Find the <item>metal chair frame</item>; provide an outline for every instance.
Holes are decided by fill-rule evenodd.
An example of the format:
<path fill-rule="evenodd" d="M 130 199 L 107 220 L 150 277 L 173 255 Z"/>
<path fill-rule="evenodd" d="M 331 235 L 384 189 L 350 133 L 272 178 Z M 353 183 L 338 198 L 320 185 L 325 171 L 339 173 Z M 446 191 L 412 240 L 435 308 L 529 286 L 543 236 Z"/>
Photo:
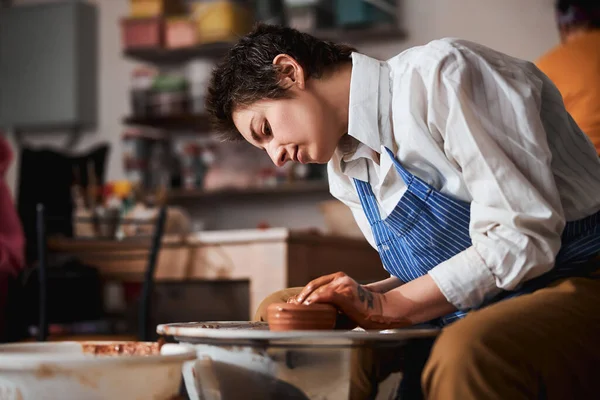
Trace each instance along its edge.
<path fill-rule="evenodd" d="M 151 238 L 151 246 L 143 281 L 142 291 L 140 295 L 138 313 L 138 338 L 142 341 L 147 341 L 151 339 L 148 330 L 149 315 L 151 308 L 151 299 L 154 286 L 154 280 L 156 267 L 164 233 L 167 212 L 167 208 L 164 204 L 160 209 L 154 224 L 154 228 Z M 37 341 L 48 341 L 48 316 L 47 303 L 48 297 L 47 270 L 48 266 L 47 249 L 47 239 L 46 222 L 49 217 L 45 215 L 45 206 L 41 203 L 36 206 L 36 227 L 38 251 L 39 285 L 39 313 Z"/>

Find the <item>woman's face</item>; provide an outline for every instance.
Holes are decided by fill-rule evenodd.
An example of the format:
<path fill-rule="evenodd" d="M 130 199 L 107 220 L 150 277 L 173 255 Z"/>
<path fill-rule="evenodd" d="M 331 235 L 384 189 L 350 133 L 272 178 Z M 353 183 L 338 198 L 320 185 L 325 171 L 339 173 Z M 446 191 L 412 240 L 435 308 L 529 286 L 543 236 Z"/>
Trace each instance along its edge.
<path fill-rule="evenodd" d="M 307 94 L 289 98 L 270 100 L 261 100 L 251 105 L 233 113 L 234 124 L 246 140 L 253 145 L 266 151 L 275 165 L 281 166 L 288 161 L 304 163 L 326 163 L 331 159 L 340 138 L 333 134 L 336 129 L 333 125 L 333 118 L 327 118 L 324 109 L 315 98 Z"/>
<path fill-rule="evenodd" d="M 234 110 L 233 119 L 236 128 L 249 143 L 267 152 L 275 165 L 281 166 L 288 161 L 293 161 L 303 163 L 327 163 L 331 158 L 342 134 L 333 115 L 328 115 L 328 107 L 316 90 L 314 84 L 307 85 L 304 79 L 304 74 L 301 67 L 291 58 L 279 59 L 279 55 L 273 62 L 289 62 L 293 65 L 284 65 L 282 70 L 287 72 L 282 82 L 287 88 L 287 97 L 279 99 L 265 99 L 257 101 L 251 105 Z"/>

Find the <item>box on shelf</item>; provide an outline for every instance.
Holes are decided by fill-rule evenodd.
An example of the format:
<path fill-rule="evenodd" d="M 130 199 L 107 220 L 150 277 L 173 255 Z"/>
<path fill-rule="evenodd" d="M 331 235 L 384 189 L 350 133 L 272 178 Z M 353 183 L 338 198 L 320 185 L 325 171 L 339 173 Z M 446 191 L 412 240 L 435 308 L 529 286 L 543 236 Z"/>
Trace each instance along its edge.
<path fill-rule="evenodd" d="M 219 0 L 221 1 L 201 2 L 194 2 L 190 4 L 193 20 L 195 21 L 199 43 L 224 42 L 231 41 L 249 32 L 254 21 L 253 14 L 249 8 L 241 4 L 231 1 Z"/>
<path fill-rule="evenodd" d="M 188 17 L 173 17 L 167 19 L 166 25 L 165 42 L 167 48 L 177 48 L 190 47 L 194 46 L 197 42 L 196 28 L 194 23 Z"/>
<path fill-rule="evenodd" d="M 186 13 L 186 6 L 184 1 L 180 0 L 130 0 L 130 16 L 134 18 L 141 18 L 156 17 L 166 15 L 181 15 Z"/>
<path fill-rule="evenodd" d="M 124 49 L 141 48 L 160 48 L 164 46 L 164 42 L 165 22 L 163 18 L 159 17 L 154 17 L 152 18 L 124 18 L 121 20 L 122 40 L 122 45 Z"/>

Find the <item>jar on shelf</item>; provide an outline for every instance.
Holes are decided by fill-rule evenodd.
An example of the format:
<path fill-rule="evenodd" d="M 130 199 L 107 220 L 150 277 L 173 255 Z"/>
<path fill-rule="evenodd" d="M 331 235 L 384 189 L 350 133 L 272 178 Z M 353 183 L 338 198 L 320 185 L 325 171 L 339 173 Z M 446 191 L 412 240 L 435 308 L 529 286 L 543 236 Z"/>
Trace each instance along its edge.
<path fill-rule="evenodd" d="M 214 63 L 210 60 L 197 59 L 189 62 L 187 68 L 187 76 L 189 81 L 190 97 L 190 112 L 194 114 L 202 114 L 205 110 L 205 100 L 206 92 L 211 73 L 214 66 Z"/>
<path fill-rule="evenodd" d="M 155 190 L 164 186 L 168 176 L 169 176 L 168 163 L 168 158 L 166 144 L 164 141 L 155 141 L 151 144 L 151 148 L 148 163 L 148 180 L 146 183 L 146 188 Z"/>
<path fill-rule="evenodd" d="M 131 160 L 148 160 L 149 148 L 147 141 L 144 137 L 142 129 L 127 129 L 122 136 L 122 144 L 123 148 L 122 153 L 124 167 L 130 164 Z"/>
<path fill-rule="evenodd" d="M 190 142 L 184 146 L 181 159 L 182 163 L 182 169 L 183 187 L 188 190 L 201 189 L 204 187 L 204 179 L 208 168 L 202 159 L 202 149 L 200 145 L 194 142 Z"/>
<path fill-rule="evenodd" d="M 143 187 L 147 170 L 147 164 L 145 160 L 133 159 L 127 159 L 124 164 L 124 174 L 127 181 L 131 182 L 132 185 L 136 186 Z"/>
<path fill-rule="evenodd" d="M 146 129 L 128 129 L 123 133 L 122 138 L 123 149 L 122 153 L 124 170 L 128 180 L 145 188 L 152 184 L 152 180 L 150 168 L 151 157 L 153 153 L 153 149 L 157 144 L 161 146 L 164 142 L 164 137 L 161 131 Z"/>
<path fill-rule="evenodd" d="M 131 78 L 130 100 L 131 104 L 131 112 L 134 117 L 145 117 L 149 116 L 151 107 L 151 97 L 152 93 L 151 90 L 153 82 L 157 74 L 157 71 L 151 68 L 143 67 L 134 69 Z"/>
<path fill-rule="evenodd" d="M 164 75 L 159 75 L 154 81 L 152 88 L 152 105 L 153 115 L 161 117 L 178 116 L 188 113 L 188 82 L 186 78 L 182 76 L 174 74 L 166 74 Z"/>

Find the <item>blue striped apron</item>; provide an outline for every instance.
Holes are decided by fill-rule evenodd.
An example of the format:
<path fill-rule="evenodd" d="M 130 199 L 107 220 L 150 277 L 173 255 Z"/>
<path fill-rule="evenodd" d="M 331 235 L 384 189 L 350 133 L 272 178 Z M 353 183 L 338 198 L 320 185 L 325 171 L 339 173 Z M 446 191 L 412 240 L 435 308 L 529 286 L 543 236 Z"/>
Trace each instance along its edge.
<path fill-rule="evenodd" d="M 363 210 L 370 224 L 380 257 L 386 270 L 406 283 L 423 275 L 434 267 L 466 249 L 472 245 L 469 232 L 470 214 L 470 203 L 454 199 L 441 193 L 405 169 L 390 150 L 386 149 L 393 161 L 396 169 L 407 186 L 406 191 L 391 214 L 385 220 L 381 217 L 375 196 L 369 183 L 354 179 Z M 515 291 L 504 292 L 485 303 L 484 306 L 500 300 L 531 292 L 547 285 L 553 280 L 571 276 L 585 276 L 591 273 L 589 260 L 600 252 L 600 212 L 579 220 L 567 223 L 562 235 L 562 246 L 556 258 L 555 267 L 546 274 L 528 281 Z M 443 326 L 465 316 L 465 311 L 458 311 L 431 322 L 437 325 Z"/>

